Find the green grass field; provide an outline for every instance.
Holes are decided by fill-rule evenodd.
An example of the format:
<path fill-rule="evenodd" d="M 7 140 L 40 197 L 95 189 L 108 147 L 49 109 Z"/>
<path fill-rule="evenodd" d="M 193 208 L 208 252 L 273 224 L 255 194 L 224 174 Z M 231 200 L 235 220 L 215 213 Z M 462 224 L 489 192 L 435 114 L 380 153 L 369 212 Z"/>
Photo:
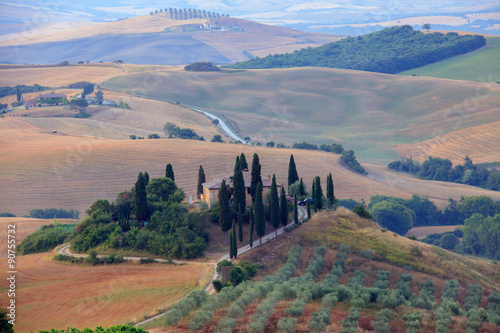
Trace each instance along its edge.
<path fill-rule="evenodd" d="M 401 75 L 416 75 L 459 80 L 466 80 L 484 82 L 500 82 L 500 56 L 500 37 L 487 37 L 487 46 L 481 49 L 464 55 L 458 56 L 418 68 L 399 73 Z"/>
<path fill-rule="evenodd" d="M 302 68 L 211 73 L 205 72 L 186 72 L 164 67 L 150 73 L 132 73 L 116 77 L 103 83 L 107 88 L 202 108 L 223 116 L 242 137 L 249 136 L 252 140 L 264 144 L 269 141 L 282 142 L 288 145 L 305 140 L 316 144 L 340 142 L 348 149 L 353 149 L 361 160 L 384 164 L 399 157 L 391 146 L 404 143 L 414 143 L 456 130 L 499 120 L 500 91 L 491 89 L 483 83 L 408 76 L 398 76 L 357 71 L 317 68 Z M 142 83 L 147 79 L 156 83 L 145 87 Z"/>

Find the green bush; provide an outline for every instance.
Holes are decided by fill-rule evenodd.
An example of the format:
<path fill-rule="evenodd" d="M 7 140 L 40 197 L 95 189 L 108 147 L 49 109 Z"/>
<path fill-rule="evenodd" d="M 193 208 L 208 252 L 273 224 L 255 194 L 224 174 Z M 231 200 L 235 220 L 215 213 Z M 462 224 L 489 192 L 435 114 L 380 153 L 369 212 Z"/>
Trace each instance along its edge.
<path fill-rule="evenodd" d="M 18 252 L 22 255 L 33 253 L 45 252 L 52 249 L 58 245 L 62 244 L 71 236 L 72 232 L 66 231 L 63 227 L 56 225 L 52 224 L 52 225 L 43 226 L 42 228 L 27 236 L 21 243 L 17 248 Z"/>

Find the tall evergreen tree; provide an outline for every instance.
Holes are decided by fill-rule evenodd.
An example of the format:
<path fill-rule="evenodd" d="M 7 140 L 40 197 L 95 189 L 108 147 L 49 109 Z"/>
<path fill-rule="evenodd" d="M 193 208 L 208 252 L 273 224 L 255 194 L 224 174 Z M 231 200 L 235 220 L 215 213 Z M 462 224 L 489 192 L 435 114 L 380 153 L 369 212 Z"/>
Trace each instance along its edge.
<path fill-rule="evenodd" d="M 225 233 L 226 237 L 226 245 L 228 236 L 227 232 L 231 227 L 232 216 L 229 203 L 229 195 L 225 181 L 223 179 L 219 192 L 218 197 L 219 201 L 218 205 L 219 215 L 219 223 L 221 227 L 221 230 Z"/>
<path fill-rule="evenodd" d="M 204 170 L 201 164 L 199 167 L 198 177 L 197 192 L 198 199 L 199 198 L 201 198 L 201 196 L 203 193 L 203 188 L 202 184 L 206 182 Z"/>
<path fill-rule="evenodd" d="M 150 179 L 148 172 L 145 172 L 144 174 L 145 182 L 146 187 L 149 183 L 149 179 Z"/>
<path fill-rule="evenodd" d="M 285 227 L 287 226 L 288 220 L 288 210 L 286 196 L 284 187 L 283 185 L 281 189 L 280 206 L 280 221 L 284 228 L 284 232 L 286 231 Z"/>
<path fill-rule="evenodd" d="M 331 204 L 335 204 L 334 189 L 332 174 L 330 173 L 327 177 L 327 198 Z"/>
<path fill-rule="evenodd" d="M 246 209 L 246 197 L 244 180 L 239 159 L 237 156 L 236 160 L 234 173 L 233 178 L 233 206 L 235 211 L 238 212 L 244 213 Z"/>
<path fill-rule="evenodd" d="M 256 197 L 256 191 L 258 182 L 262 185 L 261 171 L 261 167 L 258 155 L 254 152 L 252 163 L 251 178 L 250 193 L 252 197 L 252 201 L 254 202 Z"/>
<path fill-rule="evenodd" d="M 315 204 L 315 207 L 319 210 L 323 208 L 322 201 L 323 193 L 322 191 L 320 177 L 318 176 L 316 176 L 315 181 L 315 195 L 313 192 Z"/>
<path fill-rule="evenodd" d="M 317 203 L 315 195 L 316 195 L 315 178 L 313 178 L 311 194 L 310 196 L 313 200 L 313 207 L 315 212 L 317 212 L 317 207 L 316 205 Z M 309 200 L 308 201 L 309 203 Z"/>
<path fill-rule="evenodd" d="M 241 211 L 240 213 L 239 211 L 238 216 L 238 231 L 239 239 L 240 243 L 243 242 L 243 225 L 242 220 L 243 220 Z"/>
<path fill-rule="evenodd" d="M 241 153 L 240 158 L 240 165 L 242 170 L 248 170 L 248 164 L 246 160 L 246 158 L 244 154 L 245 153 Z"/>
<path fill-rule="evenodd" d="M 22 95 L 19 85 L 16 86 L 17 102 L 20 102 L 22 99 Z"/>
<path fill-rule="evenodd" d="M 258 182 L 255 195 L 254 210 L 255 225 L 256 233 L 260 238 L 260 245 L 262 245 L 262 238 L 265 234 L 265 218 L 263 201 L 262 194 L 262 184 Z"/>
<path fill-rule="evenodd" d="M 290 187 L 290 186 L 300 179 L 297 172 L 295 163 L 294 159 L 293 154 L 291 154 L 289 163 L 288 172 L 288 192 Z"/>
<path fill-rule="evenodd" d="M 295 224 L 297 224 L 299 223 L 298 212 L 298 202 L 297 195 L 295 195 L 294 198 L 294 220 Z"/>
<path fill-rule="evenodd" d="M 166 169 L 166 177 L 172 179 L 174 181 L 175 181 L 173 168 L 171 164 L 167 164 Z"/>
<path fill-rule="evenodd" d="M 277 187 L 275 174 L 273 174 L 272 181 L 271 189 L 270 208 L 270 221 L 275 230 L 276 237 L 278 236 L 277 233 L 277 229 L 279 228 L 280 222 L 280 209 L 278 192 Z"/>
<path fill-rule="evenodd" d="M 234 258 L 237 258 L 238 250 L 237 243 L 236 228 L 234 220 L 233 221 L 232 229 L 233 243 L 233 254 Z"/>
<path fill-rule="evenodd" d="M 310 219 L 311 217 L 311 204 L 309 198 L 307 201 L 307 218 Z"/>
<path fill-rule="evenodd" d="M 255 218 L 254 213 L 252 205 L 250 208 L 250 223 L 249 238 L 249 242 L 252 249 L 253 247 L 253 237 L 255 225 Z"/>
<path fill-rule="evenodd" d="M 142 172 L 140 172 L 137 180 L 135 184 L 135 212 L 136 218 L 138 222 L 143 222 L 149 220 L 149 211 L 146 190 L 146 180 Z"/>
<path fill-rule="evenodd" d="M 229 245 L 229 255 L 230 259 L 233 259 L 234 257 L 234 245 L 233 247 L 234 242 L 234 238 L 232 230 L 231 230 L 229 234 L 229 240 L 230 238 Z M 233 224 L 234 226 L 234 222 L 233 220 Z"/>
<path fill-rule="evenodd" d="M 302 178 L 300 178 L 299 187 L 299 195 L 302 196 L 306 195 L 306 190 L 305 185 Z"/>

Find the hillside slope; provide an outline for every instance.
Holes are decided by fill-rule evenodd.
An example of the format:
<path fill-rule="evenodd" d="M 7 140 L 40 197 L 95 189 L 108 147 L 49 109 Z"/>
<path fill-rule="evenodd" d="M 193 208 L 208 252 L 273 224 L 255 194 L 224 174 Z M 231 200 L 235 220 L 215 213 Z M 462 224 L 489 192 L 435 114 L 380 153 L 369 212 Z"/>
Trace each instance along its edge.
<path fill-rule="evenodd" d="M 277 180 L 286 184 L 289 155 L 294 154 L 299 176 L 303 177 L 308 189 L 314 176 L 319 175 L 324 183 L 329 172 L 333 173 L 336 195 L 340 198 L 368 199 L 375 194 L 394 195 L 408 198 L 413 194 L 428 195 L 442 208 L 449 197 L 459 199 L 461 195 L 465 196 L 485 194 L 500 200 L 500 193 L 458 184 L 424 181 L 393 173 L 387 176 L 375 174 L 374 178 L 362 176 L 340 166 L 339 155 L 313 151 L 281 149 L 172 139 L 150 140 L 106 140 L 97 138 L 44 133 L 19 118 L 0 119 L 0 174 L 5 188 L 10 190 L 0 192 L 0 212 L 7 211 L 19 215 L 28 213 L 32 208 L 73 208 L 79 210 L 83 218 L 86 209 L 96 200 L 101 198 L 114 200 L 119 192 L 132 188 L 139 172 L 147 171 L 152 178 L 164 176 L 166 163 L 172 163 L 177 184 L 184 189 L 188 200 L 190 195 L 196 201 L 196 184 L 199 165 L 203 165 L 207 180 L 233 173 L 235 157 L 243 151 L 250 162 L 253 153 L 258 153 L 261 161 L 263 178 L 276 173 Z M 95 126 L 98 131 L 100 125 L 96 120 Z"/>
<path fill-rule="evenodd" d="M 153 15 L 141 16 L 119 21 L 79 27 L 69 27 L 63 24 L 62 31 L 54 32 L 53 28 L 43 28 L 39 30 L 0 36 L 0 62 L 19 64 L 27 63 L 36 64 L 85 61 L 97 62 L 121 59 L 128 63 L 145 64 L 161 64 L 176 65 L 187 64 L 197 61 L 211 61 L 218 64 L 246 60 L 254 54 L 266 54 L 297 50 L 310 46 L 317 46 L 342 39 L 338 36 L 316 33 L 308 33 L 286 28 L 272 26 L 239 19 L 229 18 L 177 20 L 169 18 L 165 12 Z M 200 27 L 204 24 L 212 25 L 218 29 L 209 30 Z M 235 30 L 230 27 L 235 25 L 239 28 Z"/>
<path fill-rule="evenodd" d="M 419 77 L 397 76 L 357 71 L 320 68 L 300 68 L 265 70 L 250 70 L 238 72 L 196 73 L 158 67 L 153 73 L 147 72 L 127 73 L 102 83 L 105 87 L 134 94 L 146 95 L 160 99 L 199 107 L 223 115 L 242 137 L 248 136 L 254 141 L 264 144 L 269 141 L 282 142 L 287 145 L 304 140 L 318 144 L 340 141 L 347 149 L 353 149 L 362 160 L 385 164 L 399 157 L 391 147 L 397 144 L 420 142 L 449 132 L 500 120 L 500 91 L 482 83 Z M 157 84 L 142 88 L 139 83 L 153 77 Z M 170 89 L 162 89 L 168 84 Z"/>

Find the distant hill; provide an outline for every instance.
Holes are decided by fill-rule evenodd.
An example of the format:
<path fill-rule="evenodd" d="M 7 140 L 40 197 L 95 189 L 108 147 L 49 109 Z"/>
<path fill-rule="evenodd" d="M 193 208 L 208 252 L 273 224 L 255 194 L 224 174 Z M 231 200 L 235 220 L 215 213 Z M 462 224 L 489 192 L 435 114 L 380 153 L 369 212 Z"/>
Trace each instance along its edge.
<path fill-rule="evenodd" d="M 182 20 L 173 19 L 165 12 L 156 14 L 136 17 L 120 21 L 100 24 L 90 23 L 73 26 L 65 24 L 50 24 L 25 32 L 0 36 L 0 63 L 23 64 L 34 64 L 57 63 L 64 61 L 75 63 L 81 60 L 92 62 L 122 60 L 128 63 L 146 64 L 183 65 L 198 61 L 210 61 L 216 64 L 227 64 L 237 61 L 247 60 L 254 56 L 289 52 L 311 46 L 315 47 L 330 42 L 340 40 L 339 36 L 316 33 L 303 32 L 287 28 L 271 26 L 244 20 L 225 17 L 205 18 L 197 18 Z"/>
<path fill-rule="evenodd" d="M 346 69 L 351 69 L 392 74 L 405 70 L 418 67 L 457 55 L 462 54 L 478 49 L 486 44 L 485 37 L 477 35 L 469 36 L 461 36 L 456 33 L 449 33 L 445 35 L 440 33 L 425 34 L 420 31 L 415 31 L 410 25 L 387 28 L 383 30 L 354 38 L 348 38 L 334 43 L 330 43 L 317 48 L 310 48 L 292 53 L 256 58 L 229 66 L 230 68 L 247 69 L 282 68 L 313 66 Z"/>
<path fill-rule="evenodd" d="M 486 46 L 476 51 L 444 60 L 418 68 L 413 69 L 399 73 L 401 75 L 417 75 L 451 79 L 477 81 L 489 83 L 492 82 L 500 82 L 500 61 L 493 61 L 493 59 L 500 59 L 500 37 L 486 37 L 487 42 Z"/>

